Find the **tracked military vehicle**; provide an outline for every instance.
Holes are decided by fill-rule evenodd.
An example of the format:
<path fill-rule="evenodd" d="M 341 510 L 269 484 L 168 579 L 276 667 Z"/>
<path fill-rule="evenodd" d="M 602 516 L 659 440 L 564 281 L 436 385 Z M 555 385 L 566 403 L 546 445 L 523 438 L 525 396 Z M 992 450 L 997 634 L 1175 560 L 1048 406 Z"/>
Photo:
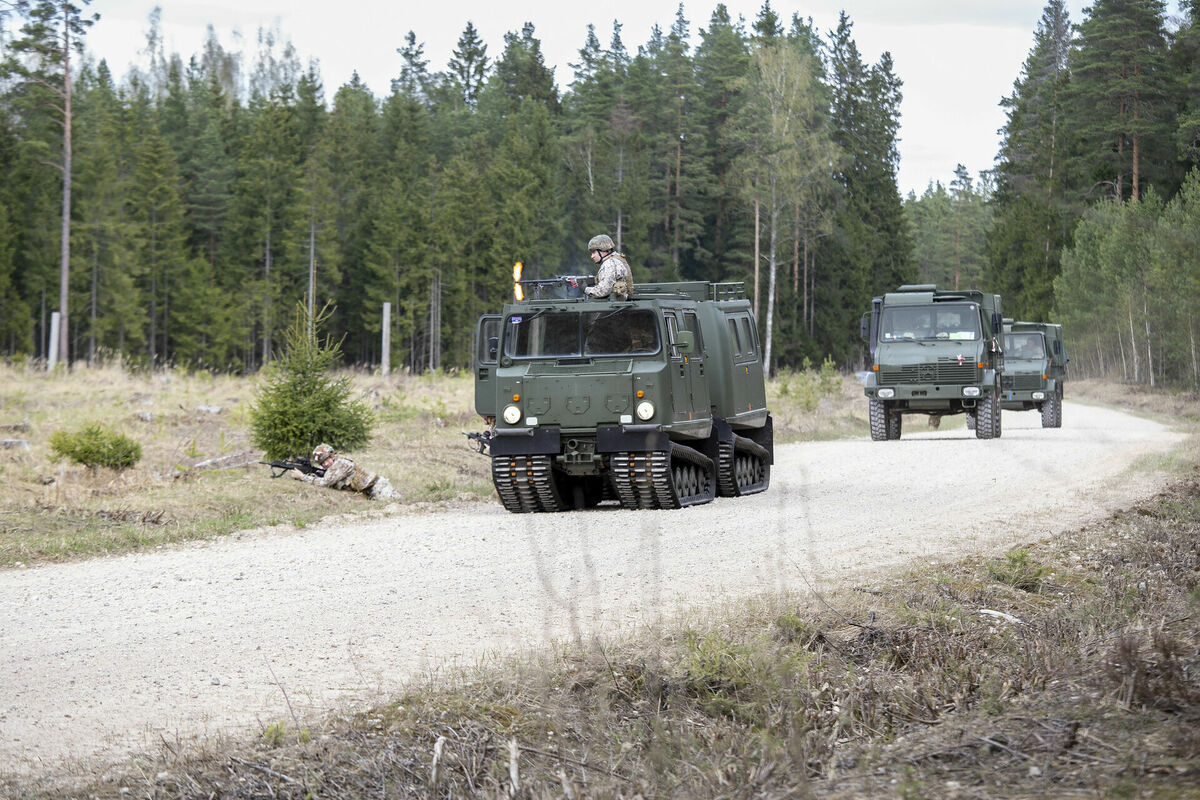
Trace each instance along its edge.
<path fill-rule="evenodd" d="M 1000 296 L 973 290 L 940 292 L 934 284 L 902 285 L 898 291 L 874 298 L 871 311 L 862 316 L 860 333 L 869 346 L 872 365 L 864 387 L 868 400 L 871 438 L 877 441 L 900 439 L 903 415 L 926 414 L 938 422 L 945 415 L 967 414 L 968 427 L 973 427 L 977 438 L 988 439 L 1002 436 L 999 400 L 1004 363 L 1001 339 L 1003 334 Z"/>
<path fill-rule="evenodd" d="M 1004 319 L 1004 348 L 1006 355 L 1006 368 L 1001 383 L 1002 390 L 1000 402 L 1002 409 L 1016 411 L 1039 409 L 1042 428 L 1059 428 L 1062 424 L 1062 402 L 1068 357 L 1063 339 L 1062 328 L 1060 324 L 1016 321 Z"/>
<path fill-rule="evenodd" d="M 627 509 L 669 509 L 709 502 L 717 495 L 733 497 L 767 490 L 773 458 L 772 418 L 767 408 L 760 346 L 752 311 L 742 283 L 675 282 L 638 284 L 630 300 L 588 298 L 581 290 L 591 276 L 519 282 L 514 289 L 519 299 L 505 305 L 501 313 L 481 316 L 475 333 L 475 407 L 488 429 L 468 435 L 491 460 L 493 482 L 502 503 L 510 512 L 548 512 L 586 508 L 611 499 Z"/>

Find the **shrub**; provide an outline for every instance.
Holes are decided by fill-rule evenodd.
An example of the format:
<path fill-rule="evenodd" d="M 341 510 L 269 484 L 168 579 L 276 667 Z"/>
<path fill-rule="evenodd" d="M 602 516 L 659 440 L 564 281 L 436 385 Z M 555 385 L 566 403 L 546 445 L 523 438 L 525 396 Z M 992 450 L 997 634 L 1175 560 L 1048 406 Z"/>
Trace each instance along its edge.
<path fill-rule="evenodd" d="M 140 443 L 128 437 L 97 424 L 91 424 L 75 432 L 57 431 L 50 438 L 49 445 L 56 458 L 66 458 L 75 463 L 94 468 L 102 466 L 118 470 L 132 467 L 141 459 L 142 451 Z"/>
<path fill-rule="evenodd" d="M 317 443 L 326 442 L 338 450 L 352 450 L 370 440 L 373 416 L 366 404 L 351 398 L 350 377 L 335 378 L 329 373 L 340 356 L 340 343 L 319 336 L 320 327 L 332 315 L 331 307 L 327 305 L 314 319 L 299 305 L 293 321 L 285 335 L 285 351 L 266 369 L 267 379 L 250 411 L 251 442 L 263 449 L 268 459 L 275 460 L 308 455 Z"/>

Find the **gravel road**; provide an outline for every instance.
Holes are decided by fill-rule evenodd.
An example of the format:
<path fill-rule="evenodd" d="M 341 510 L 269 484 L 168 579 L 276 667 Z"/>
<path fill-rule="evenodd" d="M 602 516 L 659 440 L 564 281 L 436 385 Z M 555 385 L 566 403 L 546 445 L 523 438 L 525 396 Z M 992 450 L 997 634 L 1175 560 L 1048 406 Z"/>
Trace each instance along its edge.
<path fill-rule="evenodd" d="M 670 512 L 609 509 L 557 515 L 511 515 L 494 502 L 423 514 L 404 509 L 372 521 L 328 520 L 305 529 L 274 529 L 143 554 L 0 572 L 0 771 L 22 774 L 82 770 L 175 740 L 213 737 L 380 698 L 406 678 L 552 641 L 628 629 L 707 604 L 756 593 L 824 587 L 907 562 L 991 551 L 1069 530 L 1154 493 L 1163 480 L 1156 457 L 1181 444 L 1183 437 L 1160 424 L 1110 410 L 1066 403 L 1063 429 L 1042 430 L 1037 412 L 1004 412 L 1002 439 L 982 442 L 967 430 L 928 431 L 921 418 L 908 417 L 903 440 L 877 443 L 864 439 L 780 446 L 768 493 Z"/>

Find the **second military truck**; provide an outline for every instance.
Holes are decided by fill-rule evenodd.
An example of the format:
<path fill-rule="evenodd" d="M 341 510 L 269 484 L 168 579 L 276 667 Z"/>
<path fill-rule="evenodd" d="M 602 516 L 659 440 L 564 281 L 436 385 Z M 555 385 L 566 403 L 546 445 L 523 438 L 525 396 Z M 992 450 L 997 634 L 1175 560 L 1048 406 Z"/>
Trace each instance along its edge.
<path fill-rule="evenodd" d="M 481 317 L 475 337 L 475 407 L 489 428 L 471 437 L 491 459 L 493 482 L 503 506 L 511 512 L 549 512 L 590 507 L 610 498 L 630 509 L 674 508 L 708 502 L 716 495 L 739 497 L 767 489 L 773 457 L 772 418 L 767 408 L 759 339 L 750 304 L 741 283 L 674 282 L 638 284 L 630 300 L 587 298 L 578 288 L 585 279 L 565 278 L 518 283 L 516 301 L 505 305 L 501 314 Z"/>
<path fill-rule="evenodd" d="M 878 441 L 900 439 L 903 415 L 924 414 L 938 421 L 944 415 L 965 414 L 978 439 L 1001 437 L 1000 392 L 1004 363 L 1001 345 L 1003 321 L 1000 296 L 975 290 L 939 291 L 934 284 L 903 285 L 896 291 L 873 299 L 871 311 L 862 316 L 861 334 L 869 346 L 871 365 L 865 384 L 872 440 Z"/>
<path fill-rule="evenodd" d="M 1015 321 L 1006 319 L 1004 341 L 1007 364 L 1002 380 L 1001 408 L 1015 411 L 1039 409 L 1043 428 L 1059 428 L 1062 424 L 1062 401 L 1068 358 L 1064 342 L 1061 324 Z"/>

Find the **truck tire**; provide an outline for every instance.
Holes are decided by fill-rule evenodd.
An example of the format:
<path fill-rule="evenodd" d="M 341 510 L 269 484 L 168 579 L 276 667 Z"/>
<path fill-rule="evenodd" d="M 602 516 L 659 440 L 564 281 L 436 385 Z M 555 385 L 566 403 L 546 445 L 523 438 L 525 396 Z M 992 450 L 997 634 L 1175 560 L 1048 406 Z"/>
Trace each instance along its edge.
<path fill-rule="evenodd" d="M 877 398 L 869 398 L 869 422 L 872 441 L 885 441 L 889 439 L 888 412 L 887 405 L 884 401 Z"/>
<path fill-rule="evenodd" d="M 975 434 L 978 439 L 989 439 L 994 438 L 998 435 L 997 431 L 999 426 L 997 419 L 1000 413 L 997 393 L 993 392 L 981 400 L 976 407 L 976 419 Z"/>
<path fill-rule="evenodd" d="M 898 412 L 888 412 L 887 419 L 887 438 L 890 440 L 898 440 L 901 438 L 902 426 L 902 415 Z"/>
<path fill-rule="evenodd" d="M 1054 422 L 1053 427 L 1057 428 L 1061 428 L 1062 424 L 1062 408 L 1063 398 L 1061 386 L 1059 386 L 1056 390 L 1054 397 L 1055 408 L 1054 413 Z"/>
<path fill-rule="evenodd" d="M 1051 428 L 1055 427 L 1056 411 L 1055 395 L 1052 395 L 1040 404 L 1041 426 L 1044 428 Z"/>

